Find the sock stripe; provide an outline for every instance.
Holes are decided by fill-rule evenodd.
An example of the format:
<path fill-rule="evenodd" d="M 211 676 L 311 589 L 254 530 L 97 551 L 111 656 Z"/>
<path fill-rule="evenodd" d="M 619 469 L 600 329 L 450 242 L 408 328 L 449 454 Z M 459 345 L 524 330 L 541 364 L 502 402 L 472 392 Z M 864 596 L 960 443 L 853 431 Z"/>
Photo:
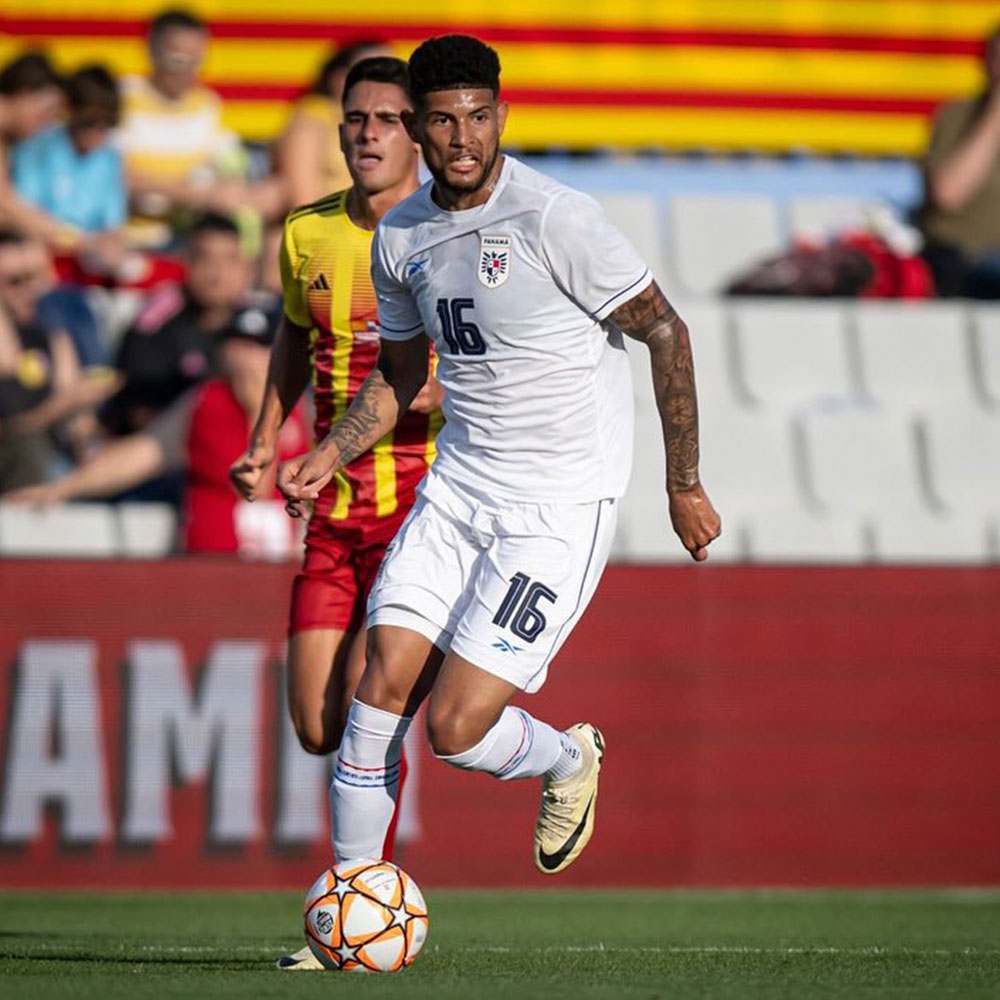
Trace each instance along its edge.
<path fill-rule="evenodd" d="M 494 773 L 497 778 L 501 778 L 515 769 L 529 753 L 534 743 L 534 729 L 531 718 L 520 710 L 515 709 L 522 723 L 522 738 L 513 755 L 498 769 Z"/>
<path fill-rule="evenodd" d="M 334 773 L 334 780 L 353 787 L 387 787 L 397 782 L 399 777 L 400 763 L 380 768 L 362 768 L 338 758 Z"/>

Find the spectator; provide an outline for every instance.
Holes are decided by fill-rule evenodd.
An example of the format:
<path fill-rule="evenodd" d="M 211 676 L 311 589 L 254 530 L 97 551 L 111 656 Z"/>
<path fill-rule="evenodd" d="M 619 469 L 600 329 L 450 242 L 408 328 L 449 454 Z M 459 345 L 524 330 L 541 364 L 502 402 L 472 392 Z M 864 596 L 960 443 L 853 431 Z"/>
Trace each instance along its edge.
<path fill-rule="evenodd" d="M 45 479 L 55 454 L 50 430 L 75 414 L 85 412 L 106 397 L 113 386 L 103 373 L 82 376 L 72 342 L 64 331 L 47 329 L 39 320 L 38 301 L 44 282 L 44 253 L 35 240 L 16 231 L 0 230 L 0 492 Z M 81 451 L 94 427 L 92 420 L 68 426 L 69 443 Z"/>
<path fill-rule="evenodd" d="M 218 346 L 219 376 L 185 395 L 142 431 L 113 441 L 86 463 L 60 480 L 14 492 L 4 500 L 45 505 L 84 498 L 112 498 L 153 477 L 179 472 L 185 480 L 182 525 L 182 546 L 187 552 L 239 552 L 250 557 L 285 558 L 292 555 L 295 541 L 293 522 L 286 516 L 280 495 L 274 490 L 271 502 L 250 504 L 237 498 L 228 480 L 228 467 L 244 448 L 263 393 L 275 325 L 254 333 L 231 325 L 221 334 Z M 292 413 L 279 438 L 280 461 L 298 454 L 308 441 L 307 422 L 300 406 Z"/>
<path fill-rule="evenodd" d="M 222 126 L 219 96 L 197 82 L 210 40 L 206 23 L 182 10 L 167 10 L 153 19 L 149 27 L 148 44 L 152 70 L 149 77 L 124 77 L 124 119 L 119 141 L 125 157 L 135 213 L 131 235 L 139 244 L 162 245 L 170 240 L 178 209 L 212 209 L 231 214 L 243 200 L 243 184 L 222 178 L 220 165 L 239 156 L 238 138 Z"/>
<path fill-rule="evenodd" d="M 0 224 L 12 226 L 27 233 L 35 234 L 53 243 L 61 237 L 75 240 L 78 234 L 69 227 L 64 226 L 18 196 L 9 180 L 9 152 L 17 143 L 28 139 L 58 121 L 63 105 L 63 94 L 59 78 L 44 55 L 38 52 L 28 52 L 8 64 L 0 73 Z"/>
<path fill-rule="evenodd" d="M 207 213 L 194 225 L 188 239 L 187 274 L 183 287 L 167 287 L 153 297 L 120 344 L 116 366 L 126 383 L 102 411 L 102 421 L 112 434 L 123 435 L 144 429 L 154 416 L 212 373 L 215 360 L 215 345 L 220 336 L 232 328 L 257 330 L 266 328 L 281 308 L 276 296 L 255 297 L 250 294 L 251 263 L 242 252 L 237 226 L 227 217 Z"/>
<path fill-rule="evenodd" d="M 352 184 L 340 146 L 339 127 L 342 120 L 341 98 L 347 74 L 352 66 L 364 58 L 392 54 L 385 44 L 376 40 L 361 40 L 340 50 L 324 63 L 309 93 L 296 103 L 288 125 L 277 146 L 277 171 L 284 185 L 287 207 L 309 203 Z"/>
<path fill-rule="evenodd" d="M 68 122 L 50 128 L 19 144 L 13 155 L 13 176 L 15 188 L 22 198 L 38 207 L 59 223 L 81 234 L 79 249 L 99 259 L 101 270 L 112 270 L 122 258 L 121 229 L 126 220 L 127 194 L 119 153 L 108 145 L 109 132 L 118 123 L 120 106 L 117 84 L 105 68 L 94 65 L 78 70 L 65 80 Z"/>
<path fill-rule="evenodd" d="M 924 252 L 933 270 L 940 294 L 965 295 L 980 298 L 1000 298 L 1000 27 L 988 38 L 985 48 L 986 89 L 976 98 L 948 103 L 936 115 L 925 166 L 927 197 L 920 221 L 928 244 Z"/>

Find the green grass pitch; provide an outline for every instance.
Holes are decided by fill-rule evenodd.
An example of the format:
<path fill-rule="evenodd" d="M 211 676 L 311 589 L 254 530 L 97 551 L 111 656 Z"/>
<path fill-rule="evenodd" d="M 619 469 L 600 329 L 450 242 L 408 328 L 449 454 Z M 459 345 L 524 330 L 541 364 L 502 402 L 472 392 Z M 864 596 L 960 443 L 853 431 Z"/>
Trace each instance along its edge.
<path fill-rule="evenodd" d="M 328 972 L 289 974 L 272 968 L 277 953 L 300 946 L 300 896 L 286 893 L 112 894 L 0 893 L 0 995 L 7 1000 L 151 998 L 404 997 L 410 1000 L 642 998 L 857 998 L 1000 998 L 1000 892 L 656 892 L 553 891 L 545 892 L 428 892 L 431 920 L 428 944 L 415 965 L 404 972 L 383 976 Z"/>

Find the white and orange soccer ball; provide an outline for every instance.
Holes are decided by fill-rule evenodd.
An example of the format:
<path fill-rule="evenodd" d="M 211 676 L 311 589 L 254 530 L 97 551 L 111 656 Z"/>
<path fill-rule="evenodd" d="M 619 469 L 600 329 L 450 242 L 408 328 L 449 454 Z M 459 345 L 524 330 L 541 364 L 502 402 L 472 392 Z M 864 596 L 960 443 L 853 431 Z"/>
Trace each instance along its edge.
<path fill-rule="evenodd" d="M 429 924 L 427 909 L 422 893 L 412 878 L 391 862 L 362 859 L 342 863 L 322 873 L 307 893 L 304 910 L 305 936 L 312 953 L 328 969 L 351 971 L 393 972 L 410 965 L 420 953 L 427 935 Z"/>

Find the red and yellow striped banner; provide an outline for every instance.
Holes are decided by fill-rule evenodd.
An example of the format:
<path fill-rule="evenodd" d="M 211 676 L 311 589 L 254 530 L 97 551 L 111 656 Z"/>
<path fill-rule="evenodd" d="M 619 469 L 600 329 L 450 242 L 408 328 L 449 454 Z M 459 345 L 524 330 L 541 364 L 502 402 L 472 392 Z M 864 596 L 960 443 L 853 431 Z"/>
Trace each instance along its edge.
<path fill-rule="evenodd" d="M 363 37 L 385 38 L 403 58 L 424 37 L 454 31 L 471 32 L 495 45 L 501 55 L 505 96 L 512 102 L 507 141 L 519 147 L 718 149 L 850 151 L 867 154 L 918 154 L 925 146 L 928 116 L 940 101 L 972 94 L 983 84 L 980 57 L 984 36 L 1000 22 L 1000 4 L 994 0 L 552 0 L 426 0 L 421 5 L 401 0 L 375 0 L 365 5 L 327 0 L 291 0 L 279 8 L 272 0 L 197 0 L 188 6 L 211 22 L 213 39 L 204 79 L 225 98 L 227 123 L 248 138 L 269 139 L 285 124 L 289 101 L 299 94 L 332 46 Z M 165 4 L 148 0 L 117 0 L 113 3 L 78 0 L 4 0 L 0 24 L 0 59 L 6 59 L 28 44 L 44 44 L 63 68 L 98 59 L 119 73 L 145 71 L 144 24 Z"/>

